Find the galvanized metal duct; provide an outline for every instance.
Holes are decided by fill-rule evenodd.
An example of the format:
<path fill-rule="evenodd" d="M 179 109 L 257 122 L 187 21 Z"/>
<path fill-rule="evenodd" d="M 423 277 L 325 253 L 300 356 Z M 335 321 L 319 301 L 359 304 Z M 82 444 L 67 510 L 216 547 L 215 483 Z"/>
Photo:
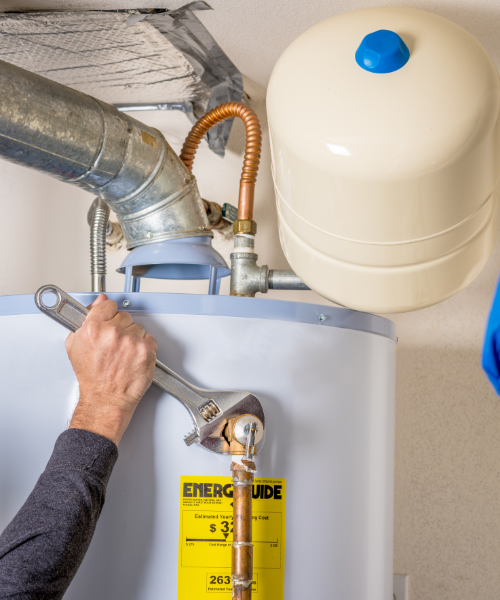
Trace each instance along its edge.
<path fill-rule="evenodd" d="M 0 60 L 0 157 L 45 173 L 66 182 L 74 184 L 103 199 L 117 215 L 129 248 L 164 240 L 192 236 L 213 236 L 197 186 L 196 180 L 168 144 L 161 132 L 145 125 L 101 101 Z"/>

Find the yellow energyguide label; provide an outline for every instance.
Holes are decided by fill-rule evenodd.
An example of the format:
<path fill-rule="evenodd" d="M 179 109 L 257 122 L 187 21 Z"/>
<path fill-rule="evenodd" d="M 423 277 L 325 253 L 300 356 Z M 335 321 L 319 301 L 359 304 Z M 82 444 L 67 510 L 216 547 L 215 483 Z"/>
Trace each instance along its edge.
<path fill-rule="evenodd" d="M 232 591 L 231 577 L 232 531 L 233 512 L 232 499 L 233 488 L 231 477 L 182 476 L 180 484 L 179 559 L 177 600 L 230 599 Z M 253 488 L 253 531 L 254 559 L 253 596 L 258 600 L 284 600 L 285 530 L 286 479 L 264 479 L 256 478 Z"/>

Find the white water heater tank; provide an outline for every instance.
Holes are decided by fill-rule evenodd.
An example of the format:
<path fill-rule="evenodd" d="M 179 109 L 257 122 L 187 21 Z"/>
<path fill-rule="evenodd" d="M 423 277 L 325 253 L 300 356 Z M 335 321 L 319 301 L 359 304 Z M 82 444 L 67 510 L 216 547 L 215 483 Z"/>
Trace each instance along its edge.
<path fill-rule="evenodd" d="M 296 39 L 280 58 L 271 76 L 267 101 L 281 244 L 291 266 L 306 284 L 326 298 L 351 308 L 377 312 L 399 312 L 422 308 L 444 300 L 468 285 L 481 270 L 493 249 L 497 230 L 498 185 L 500 168 L 499 141 L 500 84 L 497 69 L 487 52 L 475 38 L 453 22 L 427 12 L 407 8 L 379 7 L 346 12 L 318 24 Z"/>
<path fill-rule="evenodd" d="M 254 600 L 387 600 L 392 599 L 393 529 L 394 417 L 396 334 L 394 324 L 384 318 L 335 307 L 255 298 L 153 293 L 109 293 L 121 308 L 126 300 L 134 319 L 155 335 L 159 347 L 158 358 L 190 382 L 206 388 L 251 390 L 263 404 L 266 418 L 266 443 L 257 458 L 257 476 L 286 484 L 286 497 L 274 518 L 254 505 L 254 518 L 273 518 L 279 528 L 264 528 L 267 536 L 254 535 Z M 231 600 L 231 589 L 212 589 L 210 579 L 230 580 L 232 534 L 224 541 L 209 521 L 198 520 L 200 535 L 189 535 L 194 518 L 218 518 L 221 508 L 215 499 L 208 505 L 180 505 L 181 477 L 227 477 L 229 486 L 231 457 L 208 452 L 197 444 L 187 447 L 182 438 L 193 428 L 191 419 L 181 403 L 155 387 L 149 388 L 120 444 L 118 460 L 108 486 L 104 508 L 86 558 L 64 598 L 70 600 Z M 2 296 L 0 304 L 0 533 L 21 508 L 47 463 L 58 435 L 66 428 L 78 397 L 77 382 L 64 348 L 67 330 L 38 311 L 32 296 Z M 88 306 L 98 294 L 75 294 L 79 302 Z M 223 544 L 224 559 L 215 547 Z"/>

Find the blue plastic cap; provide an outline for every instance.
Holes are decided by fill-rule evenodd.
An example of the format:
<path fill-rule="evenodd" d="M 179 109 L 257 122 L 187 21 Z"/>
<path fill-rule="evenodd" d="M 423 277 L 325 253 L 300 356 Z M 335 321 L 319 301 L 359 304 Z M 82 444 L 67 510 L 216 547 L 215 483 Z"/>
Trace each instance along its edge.
<path fill-rule="evenodd" d="M 141 277 L 161 279 L 188 280 L 210 279 L 211 267 L 217 267 L 217 274 L 218 278 L 230 275 L 230 270 L 224 259 L 212 246 L 212 238 L 207 236 L 195 236 L 186 238 L 181 238 L 148 244 L 134 248 L 128 253 L 117 272 L 126 273 L 127 267 L 133 267 L 132 274 L 136 277 Z"/>
<path fill-rule="evenodd" d="M 366 36 L 361 43 L 355 55 L 356 63 L 367 71 L 375 73 L 390 73 L 398 70 L 408 62 L 410 55 L 409 49 L 399 35 L 394 32 L 386 30 L 379 30 Z"/>

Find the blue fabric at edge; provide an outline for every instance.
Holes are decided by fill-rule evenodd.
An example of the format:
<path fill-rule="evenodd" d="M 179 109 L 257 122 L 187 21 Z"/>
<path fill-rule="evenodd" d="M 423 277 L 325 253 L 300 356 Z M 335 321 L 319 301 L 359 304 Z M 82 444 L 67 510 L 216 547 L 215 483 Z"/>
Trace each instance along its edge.
<path fill-rule="evenodd" d="M 482 361 L 483 368 L 496 391 L 500 396 L 500 280 L 499 280 L 493 301 L 486 329 L 483 348 Z"/>

